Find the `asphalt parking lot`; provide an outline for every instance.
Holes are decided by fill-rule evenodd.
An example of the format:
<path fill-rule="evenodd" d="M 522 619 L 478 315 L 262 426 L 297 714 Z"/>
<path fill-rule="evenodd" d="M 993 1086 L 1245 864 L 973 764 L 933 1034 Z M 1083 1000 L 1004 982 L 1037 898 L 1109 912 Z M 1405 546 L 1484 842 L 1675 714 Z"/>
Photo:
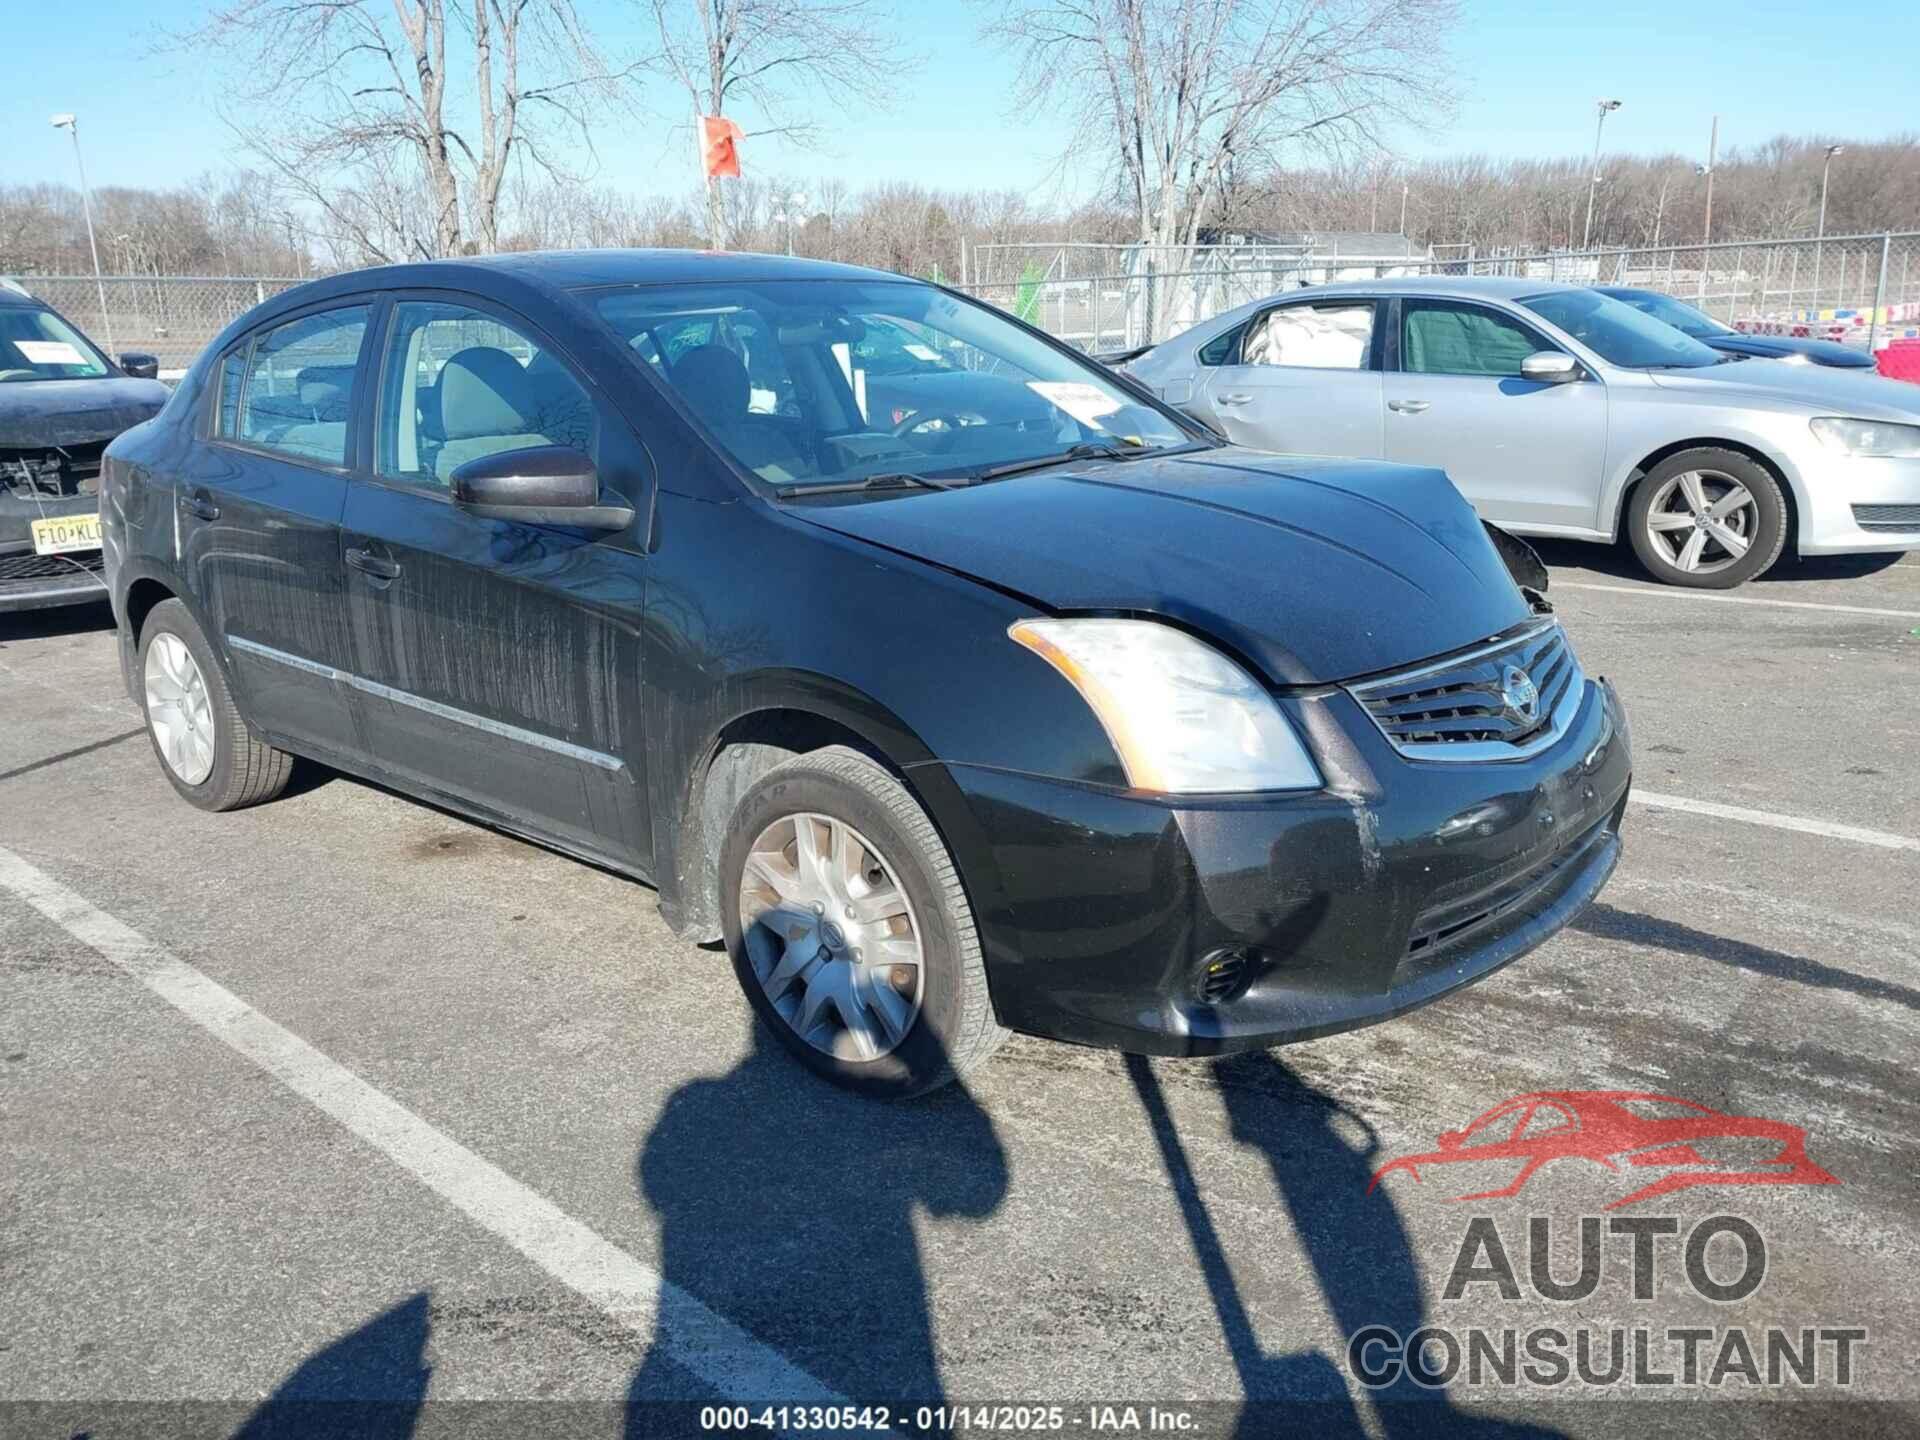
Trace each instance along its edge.
<path fill-rule="evenodd" d="M 1602 551 L 1554 547 L 1554 598 L 1588 669 L 1613 678 L 1631 710 L 1638 767 L 1621 871 L 1576 928 L 1482 984 L 1381 1028 L 1221 1062 L 1143 1062 L 1016 1037 L 969 1089 L 889 1108 L 832 1093 L 757 1041 L 723 954 L 675 941 L 643 887 L 350 780 L 311 772 L 281 802 L 223 817 L 191 810 L 167 788 L 119 682 L 105 610 L 0 617 L 0 1394 L 4 1434 L 277 1433 L 297 1417 L 343 1416 L 341 1433 L 698 1434 L 702 1405 L 726 1400 L 930 1404 L 1061 1404 L 1064 1434 L 1184 1415 L 1193 1433 L 1913 1434 L 1920 1421 L 1914 1288 L 1920 1227 L 1920 565 L 1806 564 L 1723 597 L 1654 590 Z M 1539 1169 L 1511 1197 L 1454 1199 L 1511 1184 L 1525 1158 L 1371 1175 L 1513 1097 L 1539 1092 L 1648 1092 L 1806 1130 L 1807 1169 L 1632 1198 L 1653 1177 L 1707 1170 L 1669 1152 L 1644 1172 L 1570 1157 Z M 1454 1338 L 1587 1334 L 1594 1353 L 1563 1383 L 1460 1374 L 1446 1387 L 1358 1383 L 1349 1350 L 1371 1327 L 1405 1338 L 1428 1325 Z M 1532 1221 L 1545 1221 L 1552 1280 L 1572 1281 L 1591 1219 L 1601 1273 L 1580 1299 L 1545 1299 L 1527 1255 Z M 1690 1279 L 1684 1253 L 1700 1221 L 1734 1215 L 1765 1243 L 1764 1261 L 1727 1225 Z M 1810 1384 L 1768 1352 L 1770 1330 L 1818 1368 Z M 1636 1294 L 1636 1234 L 1607 1226 L 1640 1220 L 1652 1297 Z M 1627 1373 L 1607 1376 L 1617 1331 Z"/>

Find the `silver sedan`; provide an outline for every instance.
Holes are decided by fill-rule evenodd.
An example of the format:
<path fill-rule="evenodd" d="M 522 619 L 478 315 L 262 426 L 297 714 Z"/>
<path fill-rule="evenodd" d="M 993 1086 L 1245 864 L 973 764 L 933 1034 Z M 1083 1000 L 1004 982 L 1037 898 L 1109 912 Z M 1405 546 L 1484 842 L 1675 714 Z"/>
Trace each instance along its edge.
<path fill-rule="evenodd" d="M 1920 388 L 1870 375 L 1725 356 L 1652 317 L 1592 289 L 1519 279 L 1417 277 L 1322 286 L 1272 297 L 1215 317 L 1133 359 L 1127 372 L 1242 445 L 1274 451 L 1393 460 L 1441 467 L 1485 519 L 1522 534 L 1612 542 L 1625 530 L 1643 564 L 1658 580 L 1697 588 L 1733 588 L 1770 567 L 1789 543 L 1803 556 L 1920 549 Z"/>

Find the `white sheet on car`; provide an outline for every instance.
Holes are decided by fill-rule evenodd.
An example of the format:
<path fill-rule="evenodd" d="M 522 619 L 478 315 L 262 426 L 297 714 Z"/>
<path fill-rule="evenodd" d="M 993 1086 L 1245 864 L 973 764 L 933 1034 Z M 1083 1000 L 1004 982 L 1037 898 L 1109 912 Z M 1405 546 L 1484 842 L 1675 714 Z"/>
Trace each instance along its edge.
<path fill-rule="evenodd" d="M 1243 363 L 1337 369 L 1364 369 L 1372 335 L 1373 308 L 1370 304 L 1338 307 L 1294 307 L 1271 312 L 1264 324 L 1248 335 L 1244 348 Z"/>

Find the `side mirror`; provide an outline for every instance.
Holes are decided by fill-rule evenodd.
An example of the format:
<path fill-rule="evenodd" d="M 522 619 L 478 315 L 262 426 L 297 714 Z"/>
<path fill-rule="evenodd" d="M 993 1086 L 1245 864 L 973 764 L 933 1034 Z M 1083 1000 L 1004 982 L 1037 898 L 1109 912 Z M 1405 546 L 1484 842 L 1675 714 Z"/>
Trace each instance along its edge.
<path fill-rule="evenodd" d="M 1525 357 L 1521 364 L 1521 378 L 1535 383 L 1560 384 L 1578 380 L 1582 373 L 1579 363 L 1573 356 L 1557 351 L 1539 351 Z"/>
<path fill-rule="evenodd" d="M 158 379 L 159 362 L 157 356 L 144 352 L 123 352 L 119 358 L 120 367 L 130 378 Z"/>
<path fill-rule="evenodd" d="M 461 465 L 450 476 L 453 502 L 480 517 L 524 523 L 612 531 L 625 529 L 634 520 L 634 509 L 622 503 L 602 504 L 598 474 L 591 459 L 576 449 L 558 446 L 540 446 L 482 455 Z"/>

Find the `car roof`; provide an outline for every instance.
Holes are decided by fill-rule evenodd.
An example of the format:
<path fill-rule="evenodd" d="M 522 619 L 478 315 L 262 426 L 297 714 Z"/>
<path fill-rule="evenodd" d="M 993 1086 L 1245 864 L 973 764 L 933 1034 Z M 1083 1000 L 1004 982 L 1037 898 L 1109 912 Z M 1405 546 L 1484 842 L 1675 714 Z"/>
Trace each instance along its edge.
<path fill-rule="evenodd" d="M 1570 291 L 1587 288 L 1562 282 L 1519 277 L 1415 275 L 1340 282 L 1308 287 L 1274 296 L 1273 300 L 1305 299 L 1323 295 L 1351 295 L 1360 296 L 1401 293 L 1440 298 L 1481 299 L 1512 299 L 1559 291 Z"/>
<path fill-rule="evenodd" d="M 825 261 L 754 253 L 656 249 L 604 249 L 520 252 L 369 267 L 322 278 L 282 293 L 278 298 L 303 303 L 333 295 L 410 287 L 470 288 L 485 294 L 504 281 L 552 292 L 626 285 L 804 280 L 917 281 L 888 272 Z"/>

